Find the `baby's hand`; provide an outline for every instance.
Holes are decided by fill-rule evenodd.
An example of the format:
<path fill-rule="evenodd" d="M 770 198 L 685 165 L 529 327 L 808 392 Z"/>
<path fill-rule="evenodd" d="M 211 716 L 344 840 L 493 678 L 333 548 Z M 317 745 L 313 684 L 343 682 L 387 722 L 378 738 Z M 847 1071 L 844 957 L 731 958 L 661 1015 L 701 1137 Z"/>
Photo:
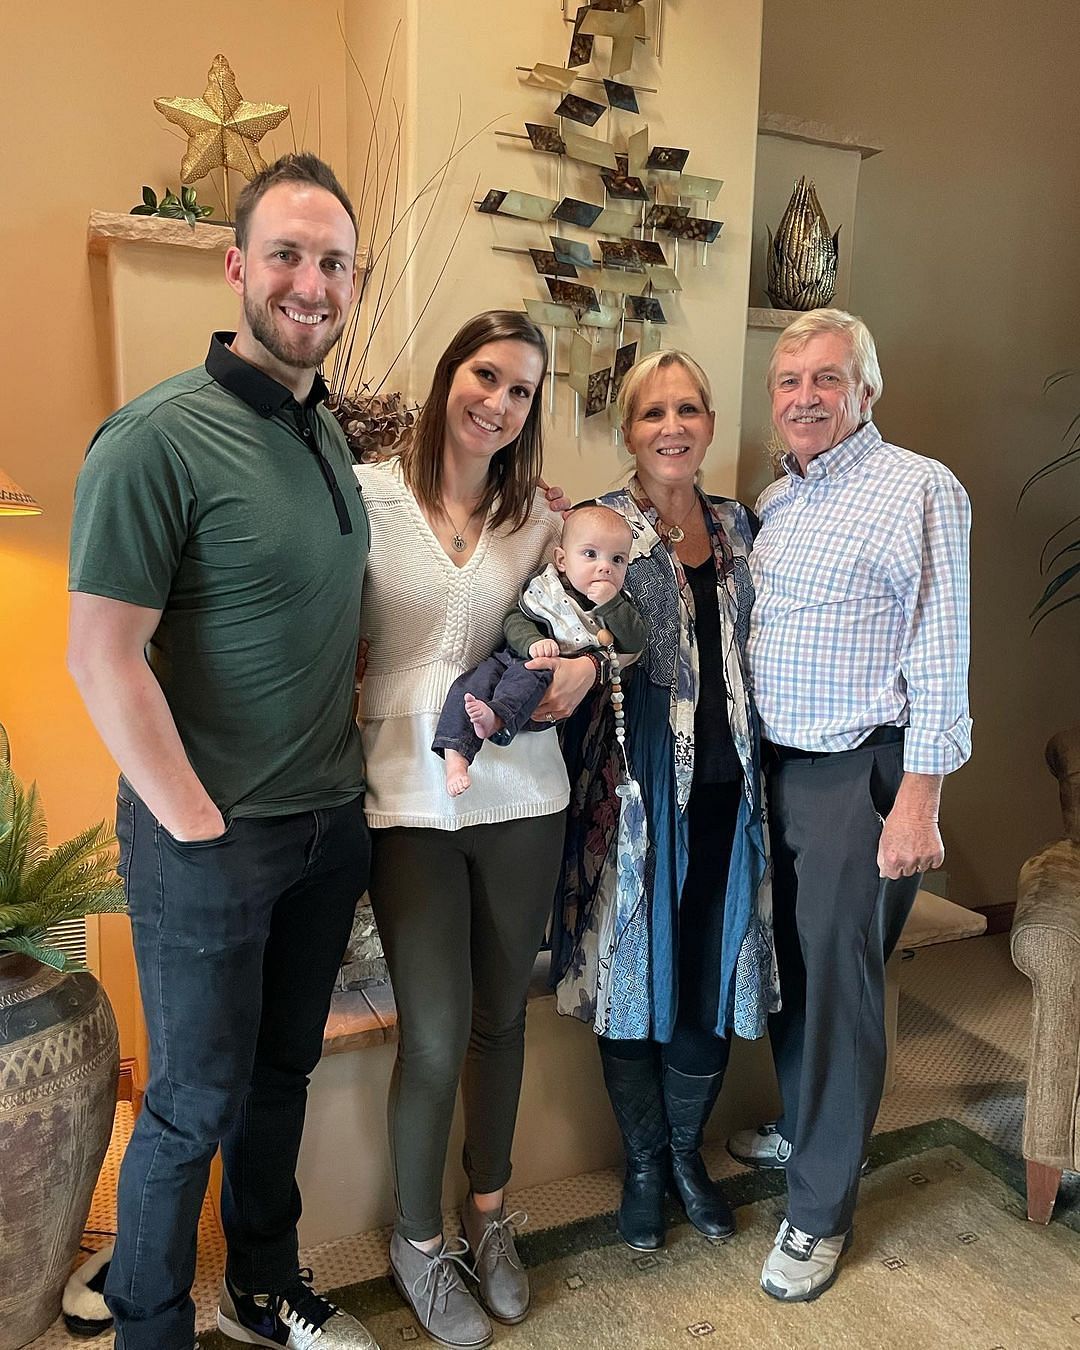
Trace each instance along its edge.
<path fill-rule="evenodd" d="M 596 581 L 587 587 L 586 594 L 587 598 L 599 605 L 605 604 L 614 599 L 618 592 L 618 588 L 612 583 L 605 581 Z"/>
<path fill-rule="evenodd" d="M 541 639 L 530 645 L 529 650 L 530 659 L 545 658 L 557 658 L 560 654 L 558 643 L 553 639 Z"/>

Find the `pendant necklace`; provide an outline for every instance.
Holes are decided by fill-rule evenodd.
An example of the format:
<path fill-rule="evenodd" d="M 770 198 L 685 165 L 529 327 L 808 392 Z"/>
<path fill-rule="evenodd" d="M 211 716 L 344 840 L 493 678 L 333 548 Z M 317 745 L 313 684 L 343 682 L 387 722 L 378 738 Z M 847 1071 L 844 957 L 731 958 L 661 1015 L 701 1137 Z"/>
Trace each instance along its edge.
<path fill-rule="evenodd" d="M 666 532 L 666 538 L 671 542 L 676 544 L 682 541 L 685 537 L 685 533 L 681 527 L 689 518 L 698 504 L 696 495 L 691 507 L 678 522 L 671 526 Z"/>
<path fill-rule="evenodd" d="M 462 531 L 456 525 L 444 503 L 441 509 L 454 530 L 454 533 L 451 539 L 451 545 L 455 552 L 460 553 L 464 552 L 467 547 L 467 542 Z M 466 530 L 476 512 L 475 509 L 466 522 Z"/>

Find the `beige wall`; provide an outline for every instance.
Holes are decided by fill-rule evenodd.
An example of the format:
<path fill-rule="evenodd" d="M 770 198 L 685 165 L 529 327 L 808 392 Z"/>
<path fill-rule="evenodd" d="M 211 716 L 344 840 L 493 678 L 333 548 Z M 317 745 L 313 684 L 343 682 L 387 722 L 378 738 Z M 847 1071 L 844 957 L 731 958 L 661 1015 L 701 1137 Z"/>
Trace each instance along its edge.
<path fill-rule="evenodd" d="M 11 734 L 15 769 L 41 786 L 54 840 L 113 810 L 115 770 L 88 722 L 63 665 L 66 618 L 66 548 L 73 484 L 88 438 L 110 407 L 110 371 L 104 334 L 95 325 L 85 233 L 91 209 L 125 210 L 139 200 L 141 184 L 176 186 L 184 144 L 152 106 L 155 96 L 202 95 L 208 67 L 218 50 L 228 55 L 245 98 L 290 103 L 294 115 L 261 143 L 267 157 L 293 149 L 293 138 L 339 162 L 344 161 L 344 51 L 337 29 L 335 0 L 245 0 L 225 8 L 216 0 L 190 0 L 183 6 L 151 6 L 127 0 L 91 7 L 76 0 L 60 0 L 48 6 L 5 4 L 0 22 L 0 48 L 4 53 L 5 147 L 0 233 L 5 253 L 5 320 L 2 339 L 5 421 L 0 443 L 0 464 L 45 506 L 41 518 L 0 520 L 0 716 Z M 125 1056 L 135 1052 L 134 986 L 124 920 L 104 920 L 101 969 L 118 1012 Z M 205 350 L 176 349 L 169 312 L 161 310 L 156 331 L 170 369 L 181 369 L 202 359 Z"/>
<path fill-rule="evenodd" d="M 877 336 L 886 383 L 876 418 L 885 436 L 947 463 L 967 486 L 974 506 L 972 697 L 976 748 L 972 762 L 946 784 L 943 814 L 951 897 L 973 906 L 1011 901 L 1022 858 L 1059 830 L 1055 789 L 1041 757 L 1050 733 L 1078 718 L 1080 611 L 1071 606 L 1030 636 L 1027 614 L 1039 592 L 1037 558 L 1042 539 L 1080 509 L 1079 476 L 1054 478 L 1014 515 L 1015 494 L 1030 472 L 1058 452 L 1060 435 L 1078 406 L 1078 385 L 1045 399 L 1040 392 L 1045 375 L 1080 362 L 1080 163 L 1076 132 L 1080 116 L 1074 57 L 1080 45 L 1080 11 L 1071 0 L 1028 6 L 971 0 L 909 0 L 894 6 L 822 0 L 810 10 L 799 0 L 766 0 L 761 105 L 866 135 L 886 149 L 861 167 L 851 302 Z"/>
<path fill-rule="evenodd" d="M 458 325 L 473 314 L 489 307 L 521 308 L 523 296 L 546 295 L 527 258 L 491 252 L 492 243 L 547 248 L 551 227 L 477 215 L 470 204 L 490 187 L 514 188 L 557 197 L 556 157 L 533 153 L 529 145 L 494 136 L 495 127 L 521 132 L 525 121 L 552 122 L 555 96 L 523 85 L 514 66 L 564 62 L 570 39 L 557 0 L 510 0 L 494 9 L 482 0 L 387 0 L 379 5 L 355 4 L 348 12 L 350 42 L 374 93 L 395 22 L 402 21 L 396 89 L 406 113 L 408 184 L 415 192 L 438 167 L 449 151 L 460 99 L 461 140 L 493 122 L 453 164 L 429 232 L 414 258 L 409 284 L 386 316 L 386 340 L 394 348 L 429 294 L 430 282 L 446 258 L 446 242 L 466 218 L 450 264 L 413 344 L 391 382 L 422 398 L 435 360 Z M 663 346 L 688 346 L 713 379 L 718 431 L 707 467 L 709 486 L 732 491 L 735 479 L 752 207 L 761 5 L 756 0 L 681 0 L 666 5 L 662 66 L 647 54 L 637 58 L 631 82 L 660 89 L 638 97 L 654 143 L 690 147 L 687 171 L 726 180 L 712 214 L 726 221 L 719 244 L 710 248 L 707 266 L 700 266 L 697 247 L 680 250 L 679 271 L 686 290 L 670 310 L 676 321 L 663 334 Z M 578 497 L 613 486 L 625 463 L 608 426 L 588 426 L 577 441 L 565 386 L 547 434 L 547 473 Z M 358 192 L 369 135 L 361 95 L 350 84 L 350 181 Z M 562 193 L 598 200 L 587 171 L 565 166 Z M 637 125 L 629 119 L 613 124 L 618 135 Z M 587 134 L 604 135 L 609 113 Z"/>
<path fill-rule="evenodd" d="M 298 143 L 349 169 L 349 187 L 359 194 L 366 137 L 363 92 L 348 68 L 335 0 L 242 0 L 226 9 L 214 0 L 190 0 L 184 7 L 145 6 L 122 0 L 103 8 L 60 0 L 45 10 L 7 4 L 0 20 L 0 44 L 5 52 L 6 161 L 0 229 L 8 261 L 4 355 L 6 424 L 0 443 L 0 464 L 46 508 L 41 518 L 0 521 L 0 717 L 11 732 L 16 770 L 40 782 L 55 839 L 112 812 L 115 770 L 89 723 L 64 668 L 67 539 L 73 485 L 88 438 L 112 405 L 108 326 L 92 305 L 100 287 L 86 254 L 85 227 L 91 209 L 124 210 L 137 201 L 142 183 L 175 185 L 184 142 L 152 107 L 155 96 L 200 95 L 215 53 L 227 54 L 246 98 L 291 103 L 294 114 L 261 145 L 268 159 Z M 695 292 L 673 309 L 684 318 L 665 335 L 665 345 L 690 344 L 714 379 L 719 417 L 710 483 L 728 489 L 734 481 L 751 208 L 761 0 L 668 3 L 664 70 L 647 61 L 634 80 L 663 88 L 648 104 L 653 140 L 691 146 L 690 170 L 727 180 L 719 203 L 726 227 L 704 270 L 687 264 L 684 280 Z M 496 11 L 476 0 L 353 0 L 343 8 L 349 43 L 377 85 L 394 20 L 404 18 L 397 90 L 407 110 L 407 184 L 420 185 L 446 152 L 460 93 L 464 134 L 491 120 L 513 127 L 550 109 L 551 98 L 520 87 L 513 65 L 562 60 L 569 40 L 557 0 L 513 0 Z M 474 182 L 554 191 L 552 166 L 487 132 L 453 166 L 444 203 L 432 219 L 433 242 L 388 316 L 385 341 L 396 344 L 428 294 L 427 276 L 442 262 L 446 240 L 466 214 L 461 241 L 417 342 L 392 382 L 422 395 L 433 359 L 454 327 L 475 311 L 538 293 L 521 259 L 491 254 L 492 222 L 470 211 Z M 588 432 L 578 446 L 563 414 L 550 437 L 549 470 L 577 496 L 606 488 L 621 464 L 608 434 Z M 102 920 L 101 969 L 119 1013 L 126 1055 L 137 1048 L 133 973 L 124 920 Z M 156 329 L 161 369 L 182 369 L 202 358 L 163 308 Z"/>

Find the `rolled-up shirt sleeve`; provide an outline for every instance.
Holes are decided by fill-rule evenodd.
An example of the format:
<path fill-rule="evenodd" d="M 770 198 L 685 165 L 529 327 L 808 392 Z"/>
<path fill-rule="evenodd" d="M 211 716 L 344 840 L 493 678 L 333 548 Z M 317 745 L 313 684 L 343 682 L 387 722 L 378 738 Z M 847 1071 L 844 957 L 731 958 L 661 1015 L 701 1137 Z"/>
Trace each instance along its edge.
<path fill-rule="evenodd" d="M 950 472 L 938 465 L 940 471 L 928 484 L 897 560 L 907 580 L 901 591 L 907 629 L 900 654 L 900 667 L 908 691 L 909 721 L 904 750 L 904 769 L 908 772 L 945 775 L 960 767 L 971 755 L 971 728 L 968 697 L 970 575 L 969 570 L 970 502 L 963 488 Z"/>

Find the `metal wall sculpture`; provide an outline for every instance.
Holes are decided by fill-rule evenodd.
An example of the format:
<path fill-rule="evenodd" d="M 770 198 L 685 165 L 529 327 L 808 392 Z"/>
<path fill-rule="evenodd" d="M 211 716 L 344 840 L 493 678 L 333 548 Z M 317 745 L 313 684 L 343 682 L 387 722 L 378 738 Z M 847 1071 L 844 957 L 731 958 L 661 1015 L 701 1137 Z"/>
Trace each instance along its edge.
<path fill-rule="evenodd" d="M 805 311 L 829 305 L 834 295 L 837 277 L 839 228 L 830 236 L 828 223 L 817 197 L 814 183 L 803 176 L 795 184 L 792 196 L 777 229 L 775 237 L 768 230 L 767 277 L 767 293 L 775 306 L 782 309 Z"/>
<path fill-rule="evenodd" d="M 689 149 L 651 144 L 638 95 L 655 95 L 658 90 L 631 82 L 636 54 L 651 41 L 659 50 L 663 0 L 657 0 L 651 40 L 643 0 L 599 0 L 576 9 L 567 64 L 518 67 L 527 86 L 552 93 L 554 122 L 525 122 L 523 132 L 499 131 L 494 134 L 520 142 L 533 153 L 556 157 L 556 197 L 490 188 L 476 205 L 478 212 L 528 222 L 521 247 L 493 244 L 495 251 L 527 257 L 548 294 L 523 300 L 528 314 L 549 332 L 554 367 L 574 391 L 575 422 L 607 412 L 615 425 L 614 403 L 626 372 L 638 357 L 660 347 L 660 332 L 683 285 L 679 275 L 679 244 L 699 244 L 702 263 L 723 226 L 708 214 L 723 185 L 721 180 L 685 173 Z M 582 196 L 563 195 L 562 188 L 571 163 L 578 165 L 574 179 Z M 554 406 L 554 380 L 549 387 L 549 408 Z"/>

